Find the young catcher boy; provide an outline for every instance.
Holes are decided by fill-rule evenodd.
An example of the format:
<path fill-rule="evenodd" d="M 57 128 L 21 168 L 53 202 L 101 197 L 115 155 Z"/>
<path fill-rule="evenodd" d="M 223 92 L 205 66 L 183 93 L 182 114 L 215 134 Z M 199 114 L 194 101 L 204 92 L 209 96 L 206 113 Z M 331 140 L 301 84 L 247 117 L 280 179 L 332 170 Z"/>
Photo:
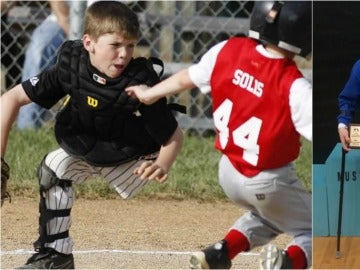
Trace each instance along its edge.
<path fill-rule="evenodd" d="M 85 14 L 83 39 L 76 41 L 65 41 L 59 54 L 57 64 L 50 69 L 16 86 L 1 97 L 1 159 L 2 175 L 8 177 L 9 171 L 4 158 L 9 131 L 21 106 L 34 102 L 45 108 L 50 108 L 66 95 L 70 97 L 64 108 L 56 116 L 55 135 L 60 148 L 47 154 L 41 162 L 38 171 L 40 194 L 39 238 L 34 244 L 35 252 L 21 269 L 44 269 L 48 268 L 69 269 L 74 268 L 73 242 L 69 234 L 71 221 L 70 212 L 74 202 L 73 182 L 80 183 L 96 177 L 104 177 L 125 200 L 134 197 L 149 180 L 163 181 L 167 180 L 168 172 L 182 146 L 183 134 L 164 98 L 148 106 L 129 96 L 124 90 L 128 86 L 142 84 L 151 86 L 159 82 L 159 77 L 149 59 L 132 57 L 139 34 L 139 24 L 137 16 L 124 4 L 118 1 L 98 1 L 89 6 Z M 138 167 L 142 168 L 140 174 L 134 174 Z M 2 199 L 8 194 L 4 190 Z"/>

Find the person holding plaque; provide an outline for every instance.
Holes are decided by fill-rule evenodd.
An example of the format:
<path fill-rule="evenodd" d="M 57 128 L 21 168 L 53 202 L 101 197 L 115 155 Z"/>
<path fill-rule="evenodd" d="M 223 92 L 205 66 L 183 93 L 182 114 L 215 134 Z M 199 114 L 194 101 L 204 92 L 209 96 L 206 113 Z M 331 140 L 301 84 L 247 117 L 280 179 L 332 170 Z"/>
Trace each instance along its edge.
<path fill-rule="evenodd" d="M 360 58 L 353 66 L 350 76 L 347 82 L 338 97 L 338 102 L 340 113 L 338 117 L 338 131 L 341 143 L 344 150 L 348 151 L 352 148 L 360 148 L 360 124 L 355 124 L 351 123 L 353 117 L 355 112 L 360 109 Z"/>

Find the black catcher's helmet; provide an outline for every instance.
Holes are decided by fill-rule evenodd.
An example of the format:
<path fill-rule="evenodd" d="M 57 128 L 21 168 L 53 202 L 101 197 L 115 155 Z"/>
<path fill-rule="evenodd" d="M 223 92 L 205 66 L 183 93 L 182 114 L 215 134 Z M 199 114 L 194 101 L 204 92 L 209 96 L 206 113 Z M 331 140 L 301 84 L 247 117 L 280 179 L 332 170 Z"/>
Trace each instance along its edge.
<path fill-rule="evenodd" d="M 250 19 L 250 24 L 249 37 L 259 40 L 266 43 L 270 43 L 299 55 L 305 57 L 311 52 L 312 44 L 312 1 L 256 1 Z"/>

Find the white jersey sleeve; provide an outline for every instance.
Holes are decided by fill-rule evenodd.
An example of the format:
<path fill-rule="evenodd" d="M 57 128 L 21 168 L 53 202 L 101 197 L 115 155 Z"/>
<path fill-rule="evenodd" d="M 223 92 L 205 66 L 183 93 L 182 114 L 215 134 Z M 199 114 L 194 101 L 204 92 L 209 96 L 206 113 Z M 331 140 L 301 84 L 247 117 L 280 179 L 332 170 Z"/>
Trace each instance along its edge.
<path fill-rule="evenodd" d="M 216 62 L 217 57 L 220 51 L 226 43 L 228 41 L 224 41 L 217 44 L 208 50 L 202 57 L 199 63 L 193 65 L 188 68 L 189 75 L 193 83 L 199 88 L 201 92 L 205 94 L 211 92 L 210 81 L 211 75 Z"/>
<path fill-rule="evenodd" d="M 289 100 L 291 112 L 292 120 L 294 124 L 297 131 L 303 136 L 310 141 L 312 140 L 312 88 L 311 83 L 304 78 L 300 78 L 295 80 L 291 87 Z"/>

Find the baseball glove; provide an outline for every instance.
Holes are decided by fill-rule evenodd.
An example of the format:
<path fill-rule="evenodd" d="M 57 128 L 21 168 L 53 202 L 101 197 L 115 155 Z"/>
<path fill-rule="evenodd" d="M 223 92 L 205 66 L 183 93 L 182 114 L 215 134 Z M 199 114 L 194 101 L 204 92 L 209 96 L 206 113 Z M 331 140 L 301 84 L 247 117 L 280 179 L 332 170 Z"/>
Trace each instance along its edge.
<path fill-rule="evenodd" d="M 1 207 L 6 199 L 9 199 L 10 203 L 11 202 L 11 198 L 9 193 L 7 191 L 7 184 L 10 174 L 10 168 L 9 166 L 3 158 L 1 156 Z"/>

